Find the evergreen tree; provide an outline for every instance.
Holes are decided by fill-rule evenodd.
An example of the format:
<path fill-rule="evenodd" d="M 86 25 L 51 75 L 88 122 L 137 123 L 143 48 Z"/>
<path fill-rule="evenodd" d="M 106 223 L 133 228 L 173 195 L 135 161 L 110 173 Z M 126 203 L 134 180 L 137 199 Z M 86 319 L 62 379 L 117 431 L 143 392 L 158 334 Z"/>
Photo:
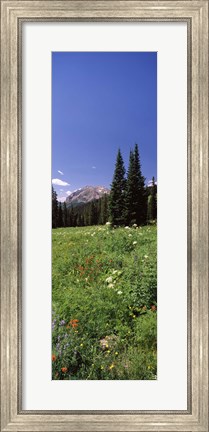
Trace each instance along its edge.
<path fill-rule="evenodd" d="M 57 227 L 58 211 L 58 207 L 57 194 L 52 185 L 52 228 L 56 228 Z"/>
<path fill-rule="evenodd" d="M 147 210 L 147 201 L 145 187 L 145 180 L 143 176 L 142 176 L 140 160 L 138 146 L 136 143 L 135 146 L 134 151 L 130 150 L 129 164 L 127 177 L 126 200 L 126 223 L 131 225 L 135 223 L 138 225 L 140 225 L 146 222 Z"/>
<path fill-rule="evenodd" d="M 136 217 L 136 221 L 137 225 L 145 224 L 146 220 L 146 203 L 145 182 L 145 178 L 142 176 L 140 159 L 139 154 L 138 146 L 139 145 L 135 144 L 134 153 L 134 165 L 136 180 L 136 194 L 137 194 L 136 198 L 137 204 Z"/>
<path fill-rule="evenodd" d="M 84 217 L 82 213 L 80 216 L 80 223 L 81 225 L 79 226 L 84 226 Z"/>
<path fill-rule="evenodd" d="M 63 226 L 66 227 L 68 226 L 68 214 L 67 209 L 66 202 L 64 202 L 63 207 Z"/>
<path fill-rule="evenodd" d="M 147 223 L 149 223 L 152 219 L 152 198 L 151 194 L 149 194 L 147 200 Z"/>
<path fill-rule="evenodd" d="M 138 189 L 137 176 L 135 162 L 135 157 L 133 152 L 131 149 L 129 159 L 129 164 L 127 176 L 126 198 L 126 221 L 127 225 L 137 223 L 138 201 Z"/>
<path fill-rule="evenodd" d="M 150 193 L 148 197 L 147 216 L 147 221 L 149 222 L 157 219 L 157 190 L 154 177 L 152 179 L 152 186 L 148 189 L 150 189 Z"/>
<path fill-rule="evenodd" d="M 59 202 L 58 215 L 58 224 L 57 222 L 58 227 L 62 227 L 63 225 L 63 217 L 62 206 L 61 202 Z"/>
<path fill-rule="evenodd" d="M 71 207 L 70 216 L 70 226 L 74 227 L 75 225 L 75 215 L 73 206 Z"/>
<path fill-rule="evenodd" d="M 90 210 L 89 225 L 96 225 L 97 223 L 97 212 L 96 203 L 95 201 L 91 201 L 90 204 Z"/>
<path fill-rule="evenodd" d="M 109 209 L 111 221 L 113 225 L 123 225 L 125 222 L 125 192 L 126 188 L 125 169 L 123 159 L 121 154 L 120 149 L 118 151 L 115 168 L 113 179 L 111 186 L 110 196 Z"/>
<path fill-rule="evenodd" d="M 156 220 L 157 218 L 157 185 L 155 183 L 155 179 L 154 176 L 152 180 L 153 184 L 153 219 Z"/>
<path fill-rule="evenodd" d="M 100 222 L 98 223 L 105 224 L 108 220 L 108 196 L 106 193 L 101 199 L 101 205 Z"/>

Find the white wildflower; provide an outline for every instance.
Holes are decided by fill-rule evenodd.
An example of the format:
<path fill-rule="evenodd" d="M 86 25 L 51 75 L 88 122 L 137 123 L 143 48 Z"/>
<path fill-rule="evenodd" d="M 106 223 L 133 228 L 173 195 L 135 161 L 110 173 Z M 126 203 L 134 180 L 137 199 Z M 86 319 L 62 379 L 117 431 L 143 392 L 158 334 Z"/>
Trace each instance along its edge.
<path fill-rule="evenodd" d="M 144 258 L 147 259 L 148 257 L 148 255 L 144 255 Z"/>
<path fill-rule="evenodd" d="M 113 280 L 111 276 L 107 278 L 106 281 L 107 283 L 111 283 Z"/>
<path fill-rule="evenodd" d="M 129 226 L 125 226 L 125 229 L 130 229 L 130 227 Z"/>
<path fill-rule="evenodd" d="M 108 283 L 108 288 L 113 288 L 114 286 L 114 284 L 110 283 L 109 285 Z"/>
<path fill-rule="evenodd" d="M 107 223 L 106 221 L 106 226 L 110 226 L 111 224 L 112 223 L 108 221 Z"/>
<path fill-rule="evenodd" d="M 136 245 L 137 243 L 137 241 L 135 241 L 134 240 L 133 245 Z"/>
<path fill-rule="evenodd" d="M 120 295 L 122 294 L 122 291 L 118 291 L 117 294 Z"/>
<path fill-rule="evenodd" d="M 127 235 L 130 237 L 132 237 L 132 234 Z"/>
<path fill-rule="evenodd" d="M 118 270 L 114 270 L 113 269 L 112 274 L 117 274 L 118 272 Z"/>
<path fill-rule="evenodd" d="M 135 228 L 137 227 L 137 224 L 135 222 L 132 226 Z"/>

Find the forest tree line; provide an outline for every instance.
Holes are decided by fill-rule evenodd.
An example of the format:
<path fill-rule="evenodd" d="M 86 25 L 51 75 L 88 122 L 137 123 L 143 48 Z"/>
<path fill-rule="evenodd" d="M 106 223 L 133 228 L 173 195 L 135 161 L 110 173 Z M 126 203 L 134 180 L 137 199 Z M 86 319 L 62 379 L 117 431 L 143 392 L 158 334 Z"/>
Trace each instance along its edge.
<path fill-rule="evenodd" d="M 105 194 L 100 199 L 67 207 L 66 202 L 62 203 L 58 201 L 56 192 L 52 185 L 52 228 L 61 227 L 74 227 L 79 226 L 102 225 L 109 221 L 113 226 L 134 225 L 132 224 L 143 225 L 157 219 L 157 187 L 153 176 L 151 186 L 145 186 L 145 179 L 142 174 L 138 145 L 136 143 L 134 149 L 130 151 L 128 171 L 127 169 L 127 176 L 124 163 L 120 149 L 118 150 L 112 184 L 111 183 L 110 194 Z"/>

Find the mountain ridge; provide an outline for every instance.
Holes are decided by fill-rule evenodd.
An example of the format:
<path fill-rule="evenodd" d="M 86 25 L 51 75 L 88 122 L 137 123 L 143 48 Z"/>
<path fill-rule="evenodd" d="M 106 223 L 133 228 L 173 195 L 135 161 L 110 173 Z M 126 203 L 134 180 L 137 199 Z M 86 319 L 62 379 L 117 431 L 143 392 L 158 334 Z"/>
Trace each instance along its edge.
<path fill-rule="evenodd" d="M 75 205 L 83 203 L 87 203 L 96 199 L 98 199 L 105 195 L 110 193 L 109 189 L 103 186 L 91 186 L 87 185 L 83 187 L 76 190 L 69 195 L 66 199 L 66 205 Z"/>

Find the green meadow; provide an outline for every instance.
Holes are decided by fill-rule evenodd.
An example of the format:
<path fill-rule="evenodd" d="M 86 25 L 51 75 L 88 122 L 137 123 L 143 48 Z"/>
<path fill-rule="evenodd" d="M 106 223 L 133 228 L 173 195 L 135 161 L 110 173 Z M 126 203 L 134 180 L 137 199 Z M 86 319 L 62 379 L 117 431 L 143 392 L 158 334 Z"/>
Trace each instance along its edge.
<path fill-rule="evenodd" d="M 99 226 L 62 228 L 52 230 L 52 380 L 153 380 L 157 378 L 157 228 L 155 223 L 141 227 L 124 227 L 113 229 L 107 224 Z"/>

